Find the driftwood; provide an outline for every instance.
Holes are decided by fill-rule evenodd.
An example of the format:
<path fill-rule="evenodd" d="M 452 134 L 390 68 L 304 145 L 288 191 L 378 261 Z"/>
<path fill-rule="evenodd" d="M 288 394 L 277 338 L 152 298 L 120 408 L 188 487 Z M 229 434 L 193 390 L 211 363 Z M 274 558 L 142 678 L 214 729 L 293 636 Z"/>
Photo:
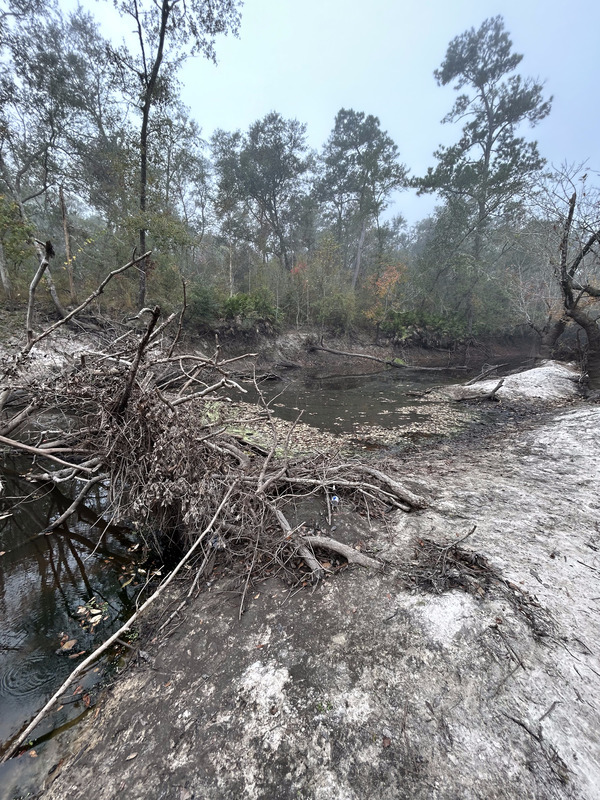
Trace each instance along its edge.
<path fill-rule="evenodd" d="M 505 379 L 503 377 L 490 392 L 486 394 L 482 395 L 471 395 L 466 397 L 458 398 L 457 402 L 477 401 L 482 402 L 487 401 L 496 400 L 496 394 L 504 384 Z"/>
<path fill-rule="evenodd" d="M 482 380 L 488 375 L 496 370 L 508 365 L 505 362 L 504 364 L 494 365 L 483 371 L 480 374 L 466 382 L 464 385 L 469 386 L 474 384 Z"/>
<path fill-rule="evenodd" d="M 384 359 L 368 354 L 343 351 L 338 350 L 327 347 L 324 344 L 322 339 L 319 345 L 310 343 L 308 346 L 309 351 L 321 351 L 345 357 L 360 358 L 369 360 L 389 366 L 397 368 L 406 368 L 405 364 L 394 361 L 395 360 Z"/>
<path fill-rule="evenodd" d="M 330 537 L 312 534 L 299 536 L 299 541 L 305 545 L 331 551 L 342 555 L 351 564 L 356 564 L 367 568 L 382 569 L 383 565 L 377 560 L 367 556 L 350 546 L 342 543 Z"/>

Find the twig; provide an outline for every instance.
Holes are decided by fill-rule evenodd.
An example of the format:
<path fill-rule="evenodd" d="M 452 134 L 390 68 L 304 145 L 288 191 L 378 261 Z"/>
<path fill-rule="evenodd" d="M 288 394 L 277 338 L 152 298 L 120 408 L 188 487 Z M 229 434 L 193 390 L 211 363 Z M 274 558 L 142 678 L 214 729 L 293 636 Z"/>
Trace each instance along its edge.
<path fill-rule="evenodd" d="M 531 736 L 539 742 L 542 743 L 542 735 L 541 730 L 538 732 L 536 732 L 526 723 L 524 721 L 503 712 L 502 712 L 505 717 L 521 727 Z"/>
<path fill-rule="evenodd" d="M 183 302 L 183 306 L 180 315 L 179 319 L 178 328 L 175 336 L 167 354 L 167 358 L 170 359 L 173 353 L 175 347 L 179 340 L 181 334 L 182 328 L 182 324 L 186 309 L 187 309 L 187 304 L 186 281 L 182 277 Z"/>
<path fill-rule="evenodd" d="M 144 351 L 150 339 L 151 335 L 160 315 L 160 309 L 157 305 L 152 311 L 150 320 L 144 335 L 141 339 L 138 346 L 135 358 L 130 368 L 126 385 L 114 409 L 115 415 L 121 416 L 126 408 L 140 364 Z"/>
<path fill-rule="evenodd" d="M 87 482 L 81 491 L 65 512 L 52 523 L 44 529 L 43 533 L 46 534 L 54 530 L 58 527 L 75 512 L 80 504 L 87 495 L 93 486 L 106 478 L 106 475 L 98 475 Z"/>
<path fill-rule="evenodd" d="M 526 666 L 518 654 L 510 644 L 497 624 L 490 625 L 490 629 L 499 634 L 502 640 L 509 651 L 523 670 L 527 670 Z"/>
<path fill-rule="evenodd" d="M 585 566 L 589 569 L 596 572 L 600 572 L 598 569 L 578 559 L 576 559 L 577 563 L 581 564 L 581 565 Z"/>
<path fill-rule="evenodd" d="M 496 394 L 499 390 L 504 384 L 505 379 L 503 377 L 492 390 L 492 391 L 484 395 L 471 395 L 459 398 L 458 398 L 457 402 L 474 401 L 480 401 L 491 400 L 495 399 Z"/>
<path fill-rule="evenodd" d="M 142 613 L 157 599 L 190 559 L 200 544 L 212 529 L 221 512 L 236 486 L 235 481 L 229 488 L 208 525 L 197 538 L 192 546 L 170 574 L 159 587 L 144 603 L 135 614 L 107 640 L 77 666 L 27 727 L 6 752 L 0 762 L 3 763 L 12 757 L 60 696 L 65 692 L 73 680 L 78 676 L 104 652 L 112 646 L 139 618 Z"/>
<path fill-rule="evenodd" d="M 90 473 L 94 471 L 90 468 L 83 465 L 72 464 L 50 454 L 43 449 L 24 444 L 16 440 L 11 439 L 4 436 L 0 435 L 0 444 L 4 444 L 8 446 L 28 452 L 35 455 L 41 456 L 61 465 L 67 467 L 76 471 L 80 471 Z"/>
<path fill-rule="evenodd" d="M 253 556 L 251 564 L 249 569 L 247 575 L 243 591 L 239 609 L 238 620 L 242 620 L 241 619 L 244 609 L 244 603 L 248 587 L 255 562 L 258 549 L 259 537 L 260 536 L 256 535 L 255 540 L 255 544 Z"/>
<path fill-rule="evenodd" d="M 51 334 L 58 328 L 65 324 L 84 309 L 97 297 L 101 294 L 108 283 L 112 278 L 128 269 L 132 266 L 146 258 L 153 252 L 149 251 L 143 255 L 132 260 L 120 268 L 112 271 L 101 283 L 95 291 L 82 303 L 63 318 L 52 325 L 36 337 L 29 338 L 30 325 L 29 312 L 27 324 L 28 328 L 28 343 L 21 351 L 18 357 L 18 361 L 26 356 L 34 345 Z M 41 280 L 41 273 L 39 277 Z"/>
<path fill-rule="evenodd" d="M 550 706 L 546 712 L 542 715 L 538 721 L 538 725 L 548 716 L 551 714 L 560 703 L 562 701 L 555 700 Z"/>

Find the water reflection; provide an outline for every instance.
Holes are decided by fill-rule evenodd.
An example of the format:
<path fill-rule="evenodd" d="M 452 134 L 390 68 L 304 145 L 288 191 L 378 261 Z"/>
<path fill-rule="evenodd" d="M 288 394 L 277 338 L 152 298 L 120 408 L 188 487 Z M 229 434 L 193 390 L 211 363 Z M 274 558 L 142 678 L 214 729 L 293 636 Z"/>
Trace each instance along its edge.
<path fill-rule="evenodd" d="M 449 371 L 425 371 L 406 368 L 369 374 L 347 375 L 322 375 L 316 372 L 285 382 L 266 382 L 261 384 L 261 393 L 270 401 L 274 415 L 291 422 L 303 411 L 302 420 L 319 429 L 339 433 L 357 434 L 366 425 L 374 425 L 390 430 L 401 429 L 420 421 L 425 422 L 431 417 L 427 397 L 422 394 L 431 387 L 456 382 L 456 374 Z M 238 396 L 246 402 L 256 402 L 258 397 L 251 384 L 244 384 L 248 394 Z M 419 396 L 419 411 L 414 411 L 415 395 Z"/>
<path fill-rule="evenodd" d="M 81 489 L 81 485 L 59 488 L 48 485 L 36 486 L 24 481 L 19 475 L 20 462 L 6 460 L 0 467 L 0 477 L 3 487 L 0 505 L 0 532 L 0 746 L 7 744 L 35 714 L 74 668 L 83 651 L 88 653 L 120 625 L 129 612 L 130 597 L 119 581 L 119 573 L 131 563 L 132 536 L 125 530 L 105 523 L 101 517 L 105 502 L 104 490 L 99 486 L 86 499 L 86 504 L 78 514 L 52 532 L 45 532 L 46 528 L 68 508 L 75 493 Z M 95 598 L 104 610 L 103 617 L 96 626 L 82 625 L 81 607 Z M 61 725 L 80 710 L 72 708 L 73 703 L 63 703 L 63 710 L 53 716 L 52 725 Z M 61 648 L 61 641 L 75 640 L 76 644 L 68 650 Z M 74 698 L 84 706 L 82 689 Z M 84 684 L 97 680 L 99 672 L 95 672 Z"/>

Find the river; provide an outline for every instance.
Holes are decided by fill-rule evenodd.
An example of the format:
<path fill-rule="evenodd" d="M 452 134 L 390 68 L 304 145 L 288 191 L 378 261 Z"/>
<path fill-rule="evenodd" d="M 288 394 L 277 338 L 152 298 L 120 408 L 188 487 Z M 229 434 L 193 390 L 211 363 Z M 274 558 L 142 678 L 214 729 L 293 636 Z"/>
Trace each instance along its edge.
<path fill-rule="evenodd" d="M 49 534 L 44 529 L 65 510 L 79 487 L 62 488 L 30 483 L 23 474 L 27 462 L 3 461 L 0 471 L 3 489 L 0 499 L 0 686 L 0 742 L 4 749 L 33 717 L 83 656 L 104 641 L 128 616 L 147 577 L 136 561 L 136 540 L 133 532 L 110 524 L 105 494 L 101 487 L 88 497 L 79 514 Z M 416 439 L 456 431 L 473 422 L 473 412 L 461 406 L 452 410 L 450 422 L 448 406 L 428 394 L 433 387 L 462 380 L 462 373 L 401 369 L 366 375 L 326 375 L 315 372 L 294 373 L 291 379 L 261 383 L 261 390 L 276 416 L 294 421 L 302 411 L 302 421 L 321 430 L 344 435 L 358 447 L 399 449 Z M 64 698 L 60 710 L 48 715 L 36 732 L 34 745 L 38 750 L 50 737 L 71 725 L 91 707 L 107 666 L 92 667 L 70 696 Z M 245 384 L 244 402 L 254 402 L 258 398 L 251 384 Z M 0 769 L 0 786 L 3 769 L 15 770 L 14 761 Z"/>

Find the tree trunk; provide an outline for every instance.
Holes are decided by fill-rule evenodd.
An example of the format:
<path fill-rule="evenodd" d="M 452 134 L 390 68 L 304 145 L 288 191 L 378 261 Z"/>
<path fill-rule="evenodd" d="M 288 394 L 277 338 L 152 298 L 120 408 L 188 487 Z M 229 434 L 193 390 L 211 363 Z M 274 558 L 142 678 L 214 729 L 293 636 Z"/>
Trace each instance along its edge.
<path fill-rule="evenodd" d="M 150 107 L 148 103 L 143 110 L 143 118 L 140 136 L 140 209 L 141 224 L 139 231 L 139 245 L 141 253 L 146 253 L 146 234 L 145 221 L 147 201 L 147 149 L 148 127 Z M 138 308 L 141 309 L 145 306 L 147 279 L 147 270 L 148 262 L 147 259 L 140 263 L 139 277 Z"/>
<path fill-rule="evenodd" d="M 12 287 L 9 275 L 7 270 L 4 251 L 2 242 L 0 240 L 0 280 L 7 299 L 12 300 Z"/>
<path fill-rule="evenodd" d="M 45 271 L 45 279 L 51 296 L 55 306 L 61 318 L 63 319 L 67 316 L 67 312 L 60 301 L 50 270 L 48 265 Z"/>
<path fill-rule="evenodd" d="M 564 316 L 557 319 L 549 319 L 542 330 L 539 332 L 540 338 L 536 360 L 546 360 L 551 358 L 556 343 L 566 328 L 567 322 Z"/>
<path fill-rule="evenodd" d="M 594 391 L 600 390 L 600 328 L 596 321 L 578 307 L 574 307 L 568 311 L 569 316 L 581 327 L 585 330 L 587 337 L 588 345 L 587 362 L 588 384 L 589 388 Z"/>
<path fill-rule="evenodd" d="M 141 77 L 144 85 L 142 111 L 142 124 L 140 132 L 140 215 L 139 244 L 141 253 L 146 253 L 146 219 L 147 193 L 148 134 L 150 113 L 155 101 L 155 93 L 157 81 L 163 58 L 165 42 L 170 13 L 176 4 L 162 0 L 161 6 L 161 20 L 158 32 L 158 45 L 150 73 L 146 69 L 144 55 L 144 72 Z M 140 264 L 138 304 L 140 309 L 144 307 L 146 298 L 148 259 L 144 259 Z M 138 35 L 142 55 L 145 49 L 139 13 L 136 3 L 135 17 L 138 27 Z"/>
<path fill-rule="evenodd" d="M 68 226 L 66 203 L 65 202 L 62 184 L 59 188 L 59 196 L 65 244 L 66 263 L 69 284 L 70 302 L 76 305 L 77 299 L 74 285 L 73 266 L 71 249 L 70 236 Z"/>
<path fill-rule="evenodd" d="M 366 216 L 363 220 L 358 245 L 354 272 L 352 282 L 353 291 L 356 287 L 361 268 L 362 252 L 366 235 L 367 221 Z"/>

